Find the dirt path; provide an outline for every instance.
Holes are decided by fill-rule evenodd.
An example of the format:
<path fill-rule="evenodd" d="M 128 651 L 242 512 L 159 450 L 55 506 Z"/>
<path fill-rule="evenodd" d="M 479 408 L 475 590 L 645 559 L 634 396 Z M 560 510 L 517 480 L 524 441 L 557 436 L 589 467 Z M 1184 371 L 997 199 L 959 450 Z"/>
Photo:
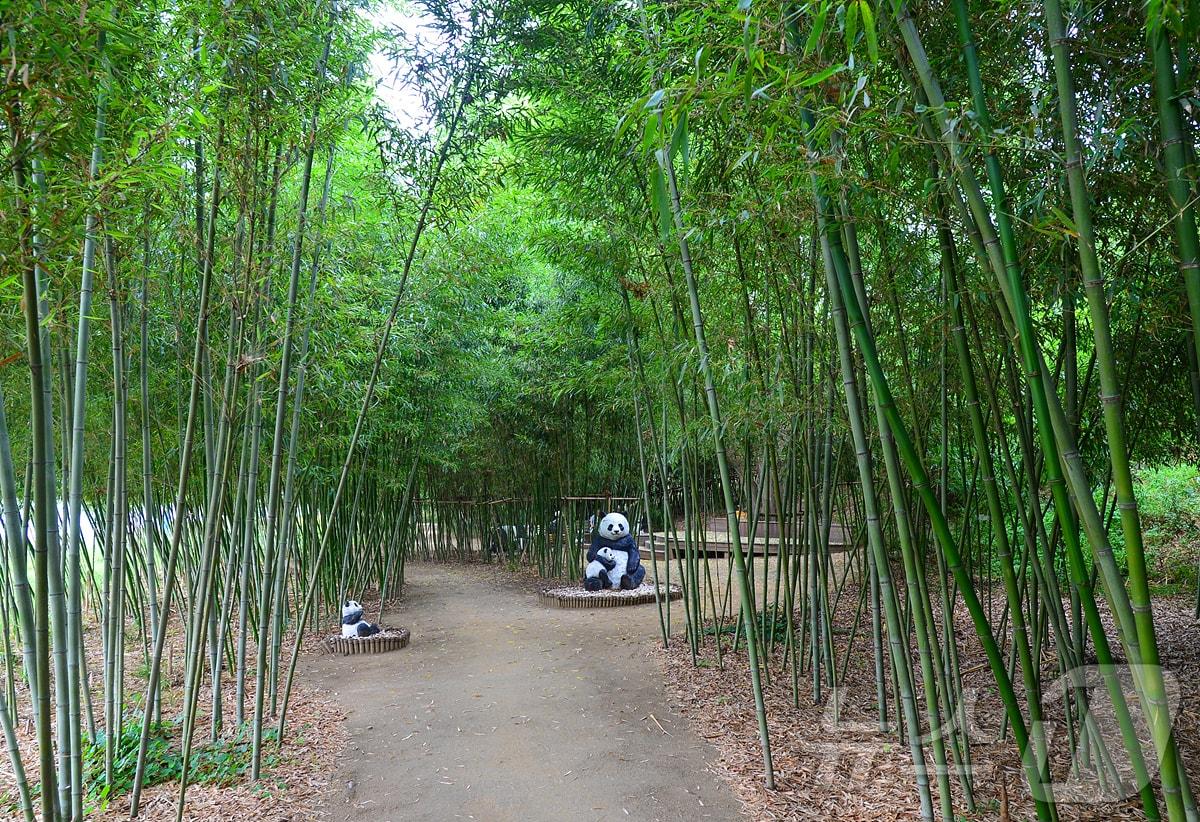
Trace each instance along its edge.
<path fill-rule="evenodd" d="M 535 596 L 476 567 L 417 565 L 409 569 L 402 610 L 387 621 L 411 627 L 414 641 L 408 649 L 373 657 L 315 657 L 303 673 L 310 684 L 330 690 L 347 712 L 351 741 L 335 781 L 345 790 L 327 809 L 334 820 L 392 821 L 475 819 L 487 822 L 558 820 L 731 820 L 740 816 L 736 800 L 705 767 L 713 752 L 670 707 L 655 663 L 644 656 L 659 632 L 654 606 L 594 610 L 554 610 L 540 605 Z"/>

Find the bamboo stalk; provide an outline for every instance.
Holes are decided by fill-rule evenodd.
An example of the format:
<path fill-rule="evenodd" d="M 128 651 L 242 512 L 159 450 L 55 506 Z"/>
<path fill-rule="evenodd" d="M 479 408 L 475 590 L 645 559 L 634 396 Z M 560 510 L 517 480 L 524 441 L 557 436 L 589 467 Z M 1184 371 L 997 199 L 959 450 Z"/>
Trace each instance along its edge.
<path fill-rule="evenodd" d="M 182 536 L 188 509 L 188 488 L 202 377 L 201 360 L 205 353 L 205 330 L 207 325 L 212 271 L 212 247 L 215 241 L 216 228 L 215 219 L 209 221 L 208 248 L 201 269 L 201 283 L 195 343 L 193 352 L 192 375 L 185 431 L 180 452 L 179 479 L 176 495 L 169 551 L 164 576 L 163 599 L 160 609 L 161 617 L 151 657 L 146 695 L 143 704 L 143 719 L 130 803 L 130 816 L 134 819 L 138 815 L 144 778 L 149 739 L 156 703 L 172 597 L 174 593 Z M 215 214 L 220 202 L 220 174 L 218 165 L 214 178 L 211 209 Z M 219 125 L 216 145 L 218 158 L 224 144 L 225 124 L 223 119 Z"/>

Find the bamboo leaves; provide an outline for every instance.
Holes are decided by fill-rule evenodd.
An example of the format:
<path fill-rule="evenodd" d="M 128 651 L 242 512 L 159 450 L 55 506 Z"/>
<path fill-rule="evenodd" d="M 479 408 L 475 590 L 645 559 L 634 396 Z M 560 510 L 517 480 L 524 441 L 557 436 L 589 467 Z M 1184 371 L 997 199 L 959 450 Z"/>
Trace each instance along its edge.
<path fill-rule="evenodd" d="M 977 776 L 1000 748 L 972 739 L 969 690 L 977 673 L 994 682 L 1026 778 L 1013 815 L 1073 816 L 1051 777 L 1070 769 L 1145 811 L 1187 820 L 1194 807 L 1159 659 L 1158 584 L 1194 584 L 1143 511 L 1143 466 L 1192 460 L 1200 387 L 1200 247 L 1195 228 L 1195 9 L 1151 2 L 1136 19 L 1103 7 L 1081 15 L 1053 0 L 1030 9 L 954 0 L 943 21 L 919 4 L 816 0 L 785 4 L 646 1 L 574 12 L 525 2 L 420 3 L 429 31 L 371 30 L 365 17 L 333 3 L 62 8 L 18 0 L 2 37 L 0 303 L 0 481 L 5 517 L 0 632 L 11 652 L 0 687 L 0 722 L 14 770 L 29 767 L 12 812 L 79 819 L 104 792 L 132 782 L 134 813 L 144 810 L 165 708 L 172 750 L 186 748 L 185 784 L 210 746 L 243 734 L 251 775 L 264 777 L 289 725 L 302 641 L 323 629 L 342 597 L 397 593 L 410 560 L 496 559 L 576 580 L 587 516 L 622 506 L 643 525 L 647 569 L 680 589 L 680 604 L 659 596 L 659 636 L 692 664 L 749 677 L 744 702 L 774 803 L 794 794 L 796 772 L 771 760 L 807 699 L 841 717 L 861 706 L 887 752 L 915 766 L 904 797 L 924 819 L 986 812 L 1000 789 Z M 393 101 L 376 65 L 372 53 L 392 58 L 412 97 Z M 122 773 L 121 739 L 142 744 L 132 779 Z M 313 162 L 327 158 L 320 205 L 310 206 Z M 1144 664 L 1129 691 L 1113 670 L 1121 659 Z M 1105 671 L 1093 696 L 1079 668 L 1092 656 Z M 1088 707 L 1106 696 L 1114 711 L 1111 735 Z M 1137 708 L 1148 718 L 1155 749 L 1141 750 Z M 12 739 L 26 722 L 42 744 L 20 749 Z M 90 374 L 96 345 L 109 349 L 112 367 Z M 1053 671 L 1071 686 L 1065 699 L 1048 689 Z M 100 777 L 79 757 L 106 751 Z"/>

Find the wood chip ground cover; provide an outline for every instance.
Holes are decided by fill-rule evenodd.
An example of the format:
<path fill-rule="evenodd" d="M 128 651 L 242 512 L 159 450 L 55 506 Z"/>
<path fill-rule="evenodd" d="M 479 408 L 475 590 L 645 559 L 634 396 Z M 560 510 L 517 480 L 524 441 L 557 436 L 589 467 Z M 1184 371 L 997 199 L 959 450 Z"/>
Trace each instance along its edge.
<path fill-rule="evenodd" d="M 718 668 L 712 636 L 707 636 L 696 667 L 684 638 L 676 637 L 669 648 L 654 651 L 680 710 L 720 752 L 714 769 L 730 786 L 750 818 L 757 820 L 919 820 L 919 806 L 908 745 L 878 731 L 871 642 L 859 633 L 843 681 L 852 685 L 838 691 L 836 708 L 827 689 L 819 704 L 813 704 L 811 677 L 806 671 L 799 678 L 798 708 L 794 702 L 791 670 L 785 669 L 781 646 L 772 652 L 765 695 L 777 787 L 769 792 L 762 783 L 763 763 L 745 653 L 730 651 L 731 637 L 723 637 L 723 666 Z M 955 631 L 962 655 L 963 691 L 974 696 L 972 754 L 976 812 L 968 812 L 953 773 L 951 777 L 956 813 L 965 819 L 1036 819 L 1012 738 L 998 739 L 1003 712 L 992 676 L 964 607 L 955 608 Z M 1175 728 L 1185 763 L 1200 762 L 1200 697 L 1193 683 L 1200 679 L 1200 625 L 1192 617 L 1192 603 L 1179 600 L 1156 601 L 1154 608 L 1164 666 L 1181 686 Z M 1101 804 L 1078 804 L 1059 800 L 1062 820 L 1132 820 L 1145 818 L 1135 801 L 1113 801 Z M 1046 697 L 1055 778 L 1066 778 L 1069 767 L 1064 725 L 1053 717 L 1061 715 L 1061 705 Z M 842 607 L 834 620 L 838 665 L 845 664 L 852 612 Z M 1059 678 L 1048 652 L 1043 658 L 1045 683 Z M 929 744 L 925 747 L 933 782 Z M 889 694 L 889 711 L 897 710 Z"/>
<path fill-rule="evenodd" d="M 264 765 L 260 780 L 252 783 L 245 772 L 223 784 L 193 784 L 188 786 L 184 816 L 186 822 L 225 822 L 232 819 L 307 822 L 322 817 L 314 810 L 332 789 L 330 763 L 336 761 L 348 742 L 344 712 L 322 691 L 297 683 L 293 689 L 284 744 L 280 748 L 272 743 L 264 745 Z M 177 719 L 182 704 L 183 666 L 181 637 L 175 629 L 164 654 L 162 718 L 166 721 Z M 170 781 L 145 788 L 138 819 L 153 822 L 175 821 L 179 782 Z M 142 648 L 132 643 L 126 647 L 127 693 L 126 722 L 140 724 L 142 695 L 145 688 Z M 36 738 L 28 694 L 21 694 L 16 703 L 22 711 L 16 718 L 18 740 L 27 775 L 32 784 L 37 778 Z M 0 818 L 17 818 L 14 776 L 7 756 L 0 759 Z M 86 818 L 106 822 L 129 819 L 129 795 L 120 794 L 104 807 L 89 802 Z M 197 715 L 198 745 L 208 743 L 212 713 L 211 680 L 206 673 Z M 230 671 L 224 671 L 221 696 L 225 710 L 225 739 L 232 735 L 237 694 Z M 103 633 L 97 629 L 84 631 L 88 671 L 101 671 L 103 663 L 99 641 Z M 248 673 L 245 699 L 248 718 L 254 707 L 253 670 Z M 325 653 L 317 637 L 310 637 L 302 653 Z M 103 695 L 93 686 L 92 701 L 95 710 L 103 711 Z M 286 665 L 293 647 L 288 641 L 281 650 L 281 664 Z M 248 645 L 247 658 L 251 668 L 256 650 L 252 642 Z M 179 750 L 178 725 L 174 725 L 172 747 Z M 138 635 L 131 625 L 126 635 L 132 639 Z M 274 728 L 277 720 L 270 720 L 265 727 Z M 18 677 L 18 690 L 25 688 Z"/>

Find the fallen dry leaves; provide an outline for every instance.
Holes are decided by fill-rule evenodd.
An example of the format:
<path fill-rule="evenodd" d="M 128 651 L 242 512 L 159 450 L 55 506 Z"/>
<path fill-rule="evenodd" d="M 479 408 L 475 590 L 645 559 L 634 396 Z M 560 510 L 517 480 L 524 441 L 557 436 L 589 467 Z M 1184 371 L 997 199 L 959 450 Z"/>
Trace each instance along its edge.
<path fill-rule="evenodd" d="M 775 790 L 765 788 L 759 735 L 745 654 L 729 652 L 730 637 L 724 637 L 722 666 L 717 664 L 713 637 L 707 635 L 698 666 L 693 666 L 690 650 L 681 636 L 667 649 L 654 649 L 677 708 L 719 752 L 713 769 L 727 782 L 750 818 L 757 820 L 920 820 L 920 812 L 910 749 L 893 735 L 879 732 L 870 635 L 859 633 L 849 659 L 844 688 L 833 698 L 826 688 L 819 703 L 814 705 L 811 676 L 806 670 L 798 679 L 798 708 L 794 701 L 792 676 L 779 645 L 771 656 L 765 697 L 776 781 Z M 975 693 L 972 756 L 975 813 L 968 812 L 961 788 L 951 772 L 955 812 L 961 819 L 1036 819 L 1012 738 L 998 739 L 1003 709 L 971 621 L 961 604 L 955 610 L 954 628 L 961 654 L 964 692 Z M 1195 763 L 1200 752 L 1200 694 L 1194 683 L 1200 680 L 1200 625 L 1192 616 L 1192 602 L 1165 599 L 1153 605 L 1164 666 L 1182 686 L 1175 727 L 1185 762 Z M 1135 801 L 1115 801 L 1104 804 L 1071 804 L 1060 800 L 1059 809 L 1062 820 L 1129 820 L 1145 818 Z M 834 618 L 834 637 L 839 668 L 845 664 L 853 611 L 843 606 Z M 1054 774 L 1060 778 L 1068 771 L 1068 745 L 1053 743 L 1063 738 L 1064 725 L 1056 721 L 1051 725 Z M 929 744 L 924 751 L 929 763 L 936 817 L 938 798 Z M 1056 679 L 1057 673 L 1049 653 L 1044 654 L 1046 682 Z M 1048 704 L 1046 716 L 1061 715 L 1059 703 Z M 889 712 L 897 711 L 889 689 Z M 917 699 L 923 710 L 924 696 L 918 689 Z"/>
<path fill-rule="evenodd" d="M 264 744 L 264 765 L 260 780 L 251 783 L 247 773 L 230 785 L 194 784 L 188 787 L 183 818 L 189 822 L 226 822 L 231 819 L 260 820 L 264 822 L 307 822 L 324 817 L 320 810 L 322 800 L 332 789 L 333 774 L 330 764 L 337 761 L 349 738 L 344 726 L 345 716 L 331 696 L 296 681 L 288 711 L 286 737 L 281 748 L 272 743 Z M 163 719 L 178 717 L 182 702 L 183 660 L 178 649 L 183 645 L 177 626 L 172 626 L 162 673 Z M 141 701 L 146 681 L 135 673 L 143 663 L 143 651 L 130 625 L 126 655 L 126 722 L 141 722 Z M 148 822 L 175 820 L 179 783 L 175 780 L 145 788 L 138 819 Z M 18 739 L 29 783 L 37 782 L 37 747 L 30 702 L 22 684 L 18 684 L 17 717 Z M 85 630 L 85 650 L 97 720 L 102 721 L 103 700 L 96 672 L 103 670 L 99 630 Z M 207 741 L 212 715 L 211 680 L 206 673 L 197 711 L 198 745 Z M 88 807 L 87 818 L 109 822 L 129 819 L 129 796 L 119 795 L 106 807 Z M 0 756 L 0 818 L 15 804 L 15 781 L 7 755 Z M 229 671 L 224 671 L 222 693 L 226 730 L 233 731 L 236 690 Z M 253 641 L 247 649 L 248 666 L 246 701 L 247 716 L 252 715 L 254 706 Z M 303 653 L 321 653 L 319 638 L 310 638 Z M 293 646 L 289 643 L 281 651 L 282 664 L 286 666 Z M 266 727 L 275 727 L 275 720 L 270 720 Z"/>

